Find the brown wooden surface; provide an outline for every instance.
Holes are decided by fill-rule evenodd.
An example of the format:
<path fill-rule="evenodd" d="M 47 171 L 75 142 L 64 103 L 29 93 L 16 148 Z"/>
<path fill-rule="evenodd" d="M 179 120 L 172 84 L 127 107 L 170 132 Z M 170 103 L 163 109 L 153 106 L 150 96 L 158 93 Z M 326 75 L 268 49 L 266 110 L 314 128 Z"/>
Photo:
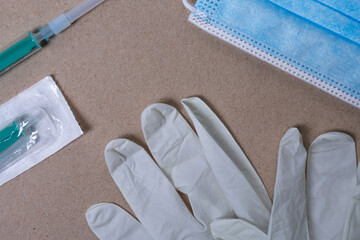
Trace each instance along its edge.
<path fill-rule="evenodd" d="M 85 134 L 80 138 L 59 152 L 0 188 L 0 240 L 31 239 L 97 239 L 88 227 L 84 215 L 88 207 L 99 202 L 114 202 L 131 211 L 109 175 L 103 156 L 103 148 L 113 138 L 126 137 L 144 145 L 140 122 L 140 116 L 143 109 L 150 104 L 160 102 L 172 104 L 184 113 L 180 105 L 180 99 L 191 96 L 201 96 L 219 116 L 230 130 L 258 172 L 271 196 L 274 187 L 278 145 L 282 136 L 289 127 L 298 126 L 303 136 L 306 148 L 319 134 L 334 130 L 343 131 L 352 135 L 358 144 L 358 156 L 360 143 L 360 111 L 337 99 L 211 36 L 187 22 L 188 12 L 179 1 L 131 1 L 107 0 L 105 3 L 78 21 L 70 28 L 53 39 L 47 47 L 0 78 L 0 104 L 8 100 L 48 75 L 52 76 L 63 92 Z M 4 46 L 28 30 L 47 22 L 59 14 L 77 5 L 81 0 L 13 0 L 0 2 L 0 46 Z"/>

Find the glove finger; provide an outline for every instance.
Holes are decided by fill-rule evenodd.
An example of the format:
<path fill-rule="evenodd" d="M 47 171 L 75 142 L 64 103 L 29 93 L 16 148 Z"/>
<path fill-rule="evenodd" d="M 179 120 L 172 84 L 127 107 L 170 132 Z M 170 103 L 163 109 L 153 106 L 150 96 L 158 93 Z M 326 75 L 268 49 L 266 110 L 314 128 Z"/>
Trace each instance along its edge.
<path fill-rule="evenodd" d="M 274 194 L 274 198 L 269 227 L 269 239 L 283 240 L 294 239 L 299 239 L 304 240 L 309 239 L 306 204 L 305 182 L 306 151 L 303 145 L 302 137 L 297 128 L 290 128 L 283 137 L 280 143 L 276 179 Z"/>
<path fill-rule="evenodd" d="M 140 240 L 138 239 L 147 240 L 153 240 L 148 233 L 141 223 L 140 223 L 129 214 L 120 207 L 110 203 L 102 203 L 91 206 L 86 213 L 86 219 L 89 226 L 96 236 L 101 240 Z"/>
<path fill-rule="evenodd" d="M 357 181 L 358 179 L 357 185 L 360 186 L 360 162 L 358 166 L 357 177 Z"/>
<path fill-rule="evenodd" d="M 360 236 L 360 186 L 358 186 L 352 199 L 352 202 L 348 212 L 348 215 L 345 223 L 343 240 L 359 240 Z"/>
<path fill-rule="evenodd" d="M 113 141 L 108 144 L 105 150 L 105 158 L 111 175 L 137 217 L 147 230 L 153 239 L 159 240 L 180 239 L 208 239 L 207 234 L 203 232 L 203 226 L 195 220 L 174 188 L 143 148 L 136 144 L 126 139 L 119 139 Z"/>
<path fill-rule="evenodd" d="M 207 160 L 216 177 L 216 178 L 238 217 L 247 221 L 256 226 L 265 233 L 267 232 L 271 206 L 271 201 L 261 180 L 247 158 L 224 125 L 211 110 L 207 105 L 198 98 L 189 98 L 181 101 L 194 124 Z"/>
<path fill-rule="evenodd" d="M 219 185 L 210 167 L 207 162 L 202 150 L 199 139 L 186 121 L 176 109 L 166 104 L 153 104 L 146 108 L 142 114 L 142 127 L 145 139 L 152 154 L 158 164 L 168 178 L 174 185 L 176 189 L 188 195 L 195 217 L 207 228 L 211 221 L 215 219 L 227 217 L 235 217 L 235 214 Z"/>
<path fill-rule="evenodd" d="M 346 216 L 356 184 L 356 155 L 355 144 L 352 138 L 347 134 L 335 132 L 320 135 L 311 145 L 309 151 L 307 170 L 307 195 L 308 217 L 310 238 L 315 240 L 320 239 L 341 239 L 343 233 L 343 229 Z"/>
<path fill-rule="evenodd" d="M 260 240 L 267 240 L 267 235 L 262 231 L 253 225 L 243 220 L 239 219 L 220 219 L 212 222 L 210 226 L 214 238 L 218 240 L 239 240 L 243 239 Z"/>

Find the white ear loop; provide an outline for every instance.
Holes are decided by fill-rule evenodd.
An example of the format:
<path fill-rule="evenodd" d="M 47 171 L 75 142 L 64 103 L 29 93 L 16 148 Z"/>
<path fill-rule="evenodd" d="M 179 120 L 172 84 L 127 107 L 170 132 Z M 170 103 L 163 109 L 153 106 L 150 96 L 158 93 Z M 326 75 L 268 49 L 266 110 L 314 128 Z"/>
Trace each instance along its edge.
<path fill-rule="evenodd" d="M 183 4 L 186 8 L 192 12 L 197 12 L 197 11 L 194 6 L 192 6 L 189 2 L 189 0 L 182 0 Z"/>

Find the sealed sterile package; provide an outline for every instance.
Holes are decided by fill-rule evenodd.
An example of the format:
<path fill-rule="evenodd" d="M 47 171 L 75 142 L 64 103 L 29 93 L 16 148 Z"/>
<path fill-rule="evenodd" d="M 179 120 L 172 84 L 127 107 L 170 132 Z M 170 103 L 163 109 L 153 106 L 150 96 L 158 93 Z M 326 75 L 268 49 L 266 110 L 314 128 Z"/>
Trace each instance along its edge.
<path fill-rule="evenodd" d="M 83 133 L 65 99 L 61 92 L 51 77 L 47 77 L 7 102 L 0 106 L 0 186 L 24 172 L 53 154 L 83 134 Z"/>
<path fill-rule="evenodd" d="M 286 1 L 274 0 L 198 0 L 193 8 L 187 0 L 183 0 L 184 5 L 191 11 L 189 21 L 205 31 L 270 64 L 301 79 L 360 109 L 360 0 L 290 0 Z"/>

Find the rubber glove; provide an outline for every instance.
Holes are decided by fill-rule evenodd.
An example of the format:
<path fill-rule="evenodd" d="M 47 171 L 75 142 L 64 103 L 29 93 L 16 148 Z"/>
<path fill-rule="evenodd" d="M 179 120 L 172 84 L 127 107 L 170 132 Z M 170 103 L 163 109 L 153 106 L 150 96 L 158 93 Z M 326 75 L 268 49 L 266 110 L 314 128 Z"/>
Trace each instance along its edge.
<path fill-rule="evenodd" d="M 356 153 L 355 144 L 352 138 L 345 133 L 332 132 L 320 136 L 312 143 L 309 152 L 307 167 L 307 189 L 306 193 L 309 231 L 310 239 L 326 239 L 333 240 L 337 239 L 350 240 L 360 240 L 360 167 L 356 170 Z M 211 225 L 214 237 L 221 239 L 229 239 L 233 240 L 246 239 L 309 239 L 306 235 L 306 213 L 304 210 L 297 213 L 290 212 L 295 206 L 298 199 L 299 209 L 305 209 L 304 192 L 304 177 L 297 178 L 283 178 L 285 186 L 291 186 L 291 183 L 299 182 L 302 189 L 302 197 L 297 199 L 286 193 L 288 191 L 280 191 L 282 197 L 277 197 L 279 188 L 278 186 L 279 174 L 286 172 L 286 169 L 292 171 L 293 167 L 281 164 L 283 143 L 284 137 L 280 146 L 278 167 L 274 201 L 270 223 L 268 236 L 264 235 L 253 225 L 248 224 L 240 219 L 222 220 L 214 221 Z M 303 157 L 299 169 L 299 176 L 303 176 L 305 159 Z M 281 206 L 285 211 L 289 213 L 290 218 L 282 217 L 281 210 L 276 209 Z M 289 204 L 282 203 L 276 199 L 289 198 Z M 297 229 L 303 230 L 301 235 Z M 299 221 L 296 220 L 295 216 L 299 216 Z M 291 226 L 294 227 L 290 232 L 285 229 L 292 229 Z M 274 217 L 278 215 L 278 222 Z M 290 174 L 290 176 L 295 176 L 298 174 Z M 287 154 L 282 154 L 285 156 L 292 156 Z M 273 231 L 277 228 L 279 231 Z"/>
<path fill-rule="evenodd" d="M 306 207 L 305 180 L 306 151 L 303 145 L 302 138 L 299 132 L 296 128 L 291 128 L 285 134 L 280 143 L 275 187 L 274 192 L 274 201 L 269 222 L 269 227 L 267 232 L 262 232 L 257 222 L 253 223 L 249 223 L 240 216 L 239 219 L 225 219 L 215 220 L 211 225 L 212 233 L 215 239 L 224 240 L 240 240 L 244 239 L 261 240 L 273 239 L 280 240 L 305 240 L 309 238 Z M 252 208 L 257 206 L 248 206 Z M 224 174 L 223 178 L 227 178 Z"/>
<path fill-rule="evenodd" d="M 203 119 L 210 118 L 204 125 L 194 122 L 198 131 L 199 126 L 211 129 L 218 133 L 212 136 L 208 136 L 201 133 L 197 136 L 179 113 L 171 106 L 164 104 L 153 104 L 142 113 L 142 125 L 145 139 L 151 152 L 164 174 L 157 167 L 145 150 L 136 144 L 123 139 L 113 141 L 105 148 L 105 157 L 110 173 L 134 212 L 142 224 L 138 222 L 121 208 L 113 204 L 105 203 L 95 205 L 89 209 L 86 215 L 89 226 L 100 239 L 164 239 L 168 240 L 187 239 L 213 239 L 209 227 L 210 222 L 218 218 L 234 218 L 240 212 L 248 222 L 261 222 L 267 228 L 267 220 L 270 215 L 271 202 L 261 181 L 244 154 L 221 122 L 201 100 L 196 98 L 182 100 L 191 118 L 197 112 L 202 112 L 205 106 L 212 113 Z M 212 162 L 216 161 L 236 180 L 234 192 L 229 189 L 223 189 L 223 185 L 215 175 L 209 164 L 209 156 Z M 195 219 L 189 212 L 173 187 L 187 194 L 194 213 Z M 234 205 L 239 206 L 238 201 L 243 201 L 242 209 L 238 208 L 234 213 Z M 247 205 L 257 205 L 256 209 L 247 208 Z M 212 129 L 215 125 L 220 129 Z"/>
<path fill-rule="evenodd" d="M 343 236 L 343 240 L 359 240 L 360 238 L 360 184 L 358 183 L 357 189 L 356 189 L 352 198 L 350 207 L 349 208 L 347 217 L 345 223 L 344 231 Z M 360 176 L 360 173 L 358 173 L 358 176 Z M 360 172 L 360 168 L 358 167 L 358 168 Z"/>
<path fill-rule="evenodd" d="M 360 238 L 360 185 L 358 182 L 358 186 L 352 198 L 352 201 L 350 206 L 345 224 L 344 231 L 343 240 L 359 240 Z"/>
<path fill-rule="evenodd" d="M 310 237 L 314 240 L 321 239 L 335 240 L 339 239 L 350 240 L 360 239 L 360 198 L 359 175 L 360 168 L 358 168 L 358 174 L 356 168 L 356 150 L 354 141 L 349 135 L 337 132 L 331 132 L 320 136 L 310 145 L 307 172 L 307 195 Z"/>
<path fill-rule="evenodd" d="M 119 139 L 113 141 L 108 144 L 105 150 L 105 157 L 111 175 L 127 201 L 142 224 L 138 222 L 121 208 L 113 204 L 107 203 L 103 203 L 92 206 L 87 212 L 86 216 L 89 226 L 100 240 L 121 239 L 151 239 L 155 240 L 176 239 L 200 239 L 202 240 L 211 239 L 207 232 L 205 227 L 196 220 L 189 211 L 172 185 L 143 148 L 136 144 L 126 139 Z"/>

